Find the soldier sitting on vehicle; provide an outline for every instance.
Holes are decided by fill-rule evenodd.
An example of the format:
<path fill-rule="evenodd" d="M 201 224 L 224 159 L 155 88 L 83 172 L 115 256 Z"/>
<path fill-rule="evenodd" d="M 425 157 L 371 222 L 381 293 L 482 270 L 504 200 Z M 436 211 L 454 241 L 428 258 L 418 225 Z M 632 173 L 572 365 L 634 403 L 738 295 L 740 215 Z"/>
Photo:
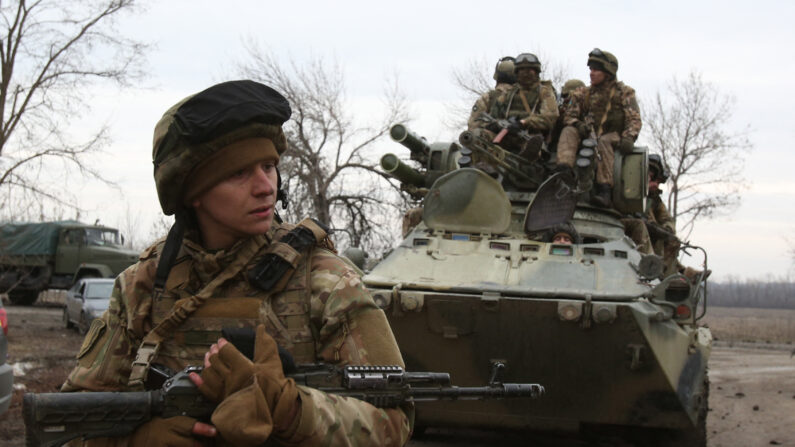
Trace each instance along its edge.
<path fill-rule="evenodd" d="M 515 65 L 514 64 L 515 58 L 511 56 L 506 56 L 499 59 L 495 66 L 493 77 L 496 82 L 495 88 L 484 94 L 477 100 L 473 106 L 468 122 L 468 130 L 483 129 L 487 123 L 483 118 L 483 114 L 488 112 L 494 104 L 498 96 L 509 90 L 516 82 L 516 75 L 514 72 Z M 490 140 L 496 135 L 492 134 Z"/>
<path fill-rule="evenodd" d="M 583 87 L 574 91 L 564 119 L 565 126 L 561 133 L 557 147 L 558 170 L 569 171 L 573 168 L 581 139 L 592 137 L 597 138 L 596 193 L 593 198 L 594 203 L 603 207 L 612 207 L 614 147 L 618 148 L 623 154 L 631 152 L 641 128 L 641 118 L 634 90 L 616 79 L 618 64 L 617 58 L 612 54 L 597 48 L 589 53 L 588 64 L 591 82 L 590 87 Z"/>
<path fill-rule="evenodd" d="M 499 144 L 509 151 L 534 159 L 537 157 L 545 138 L 549 133 L 558 117 L 558 112 L 554 90 L 549 82 L 540 80 L 541 64 L 537 57 L 530 53 L 523 53 L 516 57 L 515 68 L 517 83 L 499 95 L 490 110 L 489 115 L 498 120 L 509 120 L 516 132 L 524 130 L 535 136 L 530 142 L 516 137 L 509 132 Z M 489 129 L 496 132 L 501 130 L 491 123 Z"/>
<path fill-rule="evenodd" d="M 556 151 L 561 132 L 564 127 L 564 123 L 566 111 L 570 102 L 570 96 L 577 88 L 585 87 L 585 83 L 578 79 L 570 79 L 564 83 L 558 101 L 558 107 L 559 115 L 557 119 L 550 135 L 549 149 L 552 152 Z"/>
<path fill-rule="evenodd" d="M 646 204 L 646 210 L 641 218 L 622 218 L 626 233 L 636 244 L 640 252 L 646 254 L 656 254 L 662 257 L 664 266 L 663 277 L 680 272 L 692 280 L 698 278 L 702 272 L 693 268 L 683 266 L 678 260 L 678 255 L 681 243 L 676 234 L 675 222 L 661 198 L 660 184 L 665 183 L 669 176 L 669 172 L 665 167 L 659 154 L 650 154 L 648 168 L 648 198 Z M 708 271 L 706 277 L 712 272 Z"/>

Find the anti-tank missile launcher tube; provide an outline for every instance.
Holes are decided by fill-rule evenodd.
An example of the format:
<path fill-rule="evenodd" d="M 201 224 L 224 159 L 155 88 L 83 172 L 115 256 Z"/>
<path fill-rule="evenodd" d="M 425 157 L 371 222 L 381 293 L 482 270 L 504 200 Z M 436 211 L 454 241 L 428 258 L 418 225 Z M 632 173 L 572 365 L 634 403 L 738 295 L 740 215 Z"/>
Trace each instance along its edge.
<path fill-rule="evenodd" d="M 397 156 L 391 153 L 387 153 L 380 159 L 380 165 L 385 172 L 405 184 L 412 185 L 418 187 L 425 187 L 426 177 L 416 170 L 400 161 Z"/>
<path fill-rule="evenodd" d="M 431 148 L 424 138 L 421 137 L 412 132 L 404 125 L 400 124 L 396 124 L 390 128 L 390 135 L 392 139 L 408 148 L 411 152 L 411 159 L 418 161 L 424 165 L 427 163 Z"/>

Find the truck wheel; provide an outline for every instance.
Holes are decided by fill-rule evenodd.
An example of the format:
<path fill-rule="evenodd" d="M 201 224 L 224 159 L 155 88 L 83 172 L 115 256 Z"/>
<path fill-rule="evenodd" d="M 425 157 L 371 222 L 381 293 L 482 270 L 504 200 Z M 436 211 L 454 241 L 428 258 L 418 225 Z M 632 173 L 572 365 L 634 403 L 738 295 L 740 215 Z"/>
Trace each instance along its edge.
<path fill-rule="evenodd" d="M 63 313 L 63 320 L 64 326 L 66 329 L 70 329 L 74 326 L 69 319 L 68 312 L 66 308 L 64 308 Z"/>
<path fill-rule="evenodd" d="M 31 305 L 37 300 L 39 292 L 36 290 L 11 290 L 8 294 L 11 303 L 18 305 Z"/>

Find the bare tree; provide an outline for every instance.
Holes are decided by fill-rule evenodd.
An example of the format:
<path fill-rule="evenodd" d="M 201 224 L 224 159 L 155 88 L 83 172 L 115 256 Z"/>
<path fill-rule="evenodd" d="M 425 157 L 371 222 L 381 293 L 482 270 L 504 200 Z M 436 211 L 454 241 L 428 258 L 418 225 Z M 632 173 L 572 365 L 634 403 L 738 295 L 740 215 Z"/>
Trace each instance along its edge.
<path fill-rule="evenodd" d="M 0 3 L 0 118 L 0 201 L 15 208 L 3 208 L 9 215 L 18 215 L 19 211 L 33 210 L 59 204 L 74 209 L 78 207 L 76 198 L 64 186 L 68 177 L 75 173 L 109 183 L 91 163 L 90 157 L 108 144 L 108 128 L 104 124 L 86 136 L 77 137 L 68 131 L 89 109 L 88 87 L 103 82 L 124 86 L 142 76 L 141 64 L 146 46 L 139 42 L 121 37 L 115 27 L 116 19 L 135 8 L 135 0 L 19 0 Z M 21 203 L 34 206 L 17 207 Z"/>
<path fill-rule="evenodd" d="M 664 92 L 658 92 L 650 105 L 642 104 L 644 125 L 643 129 L 653 152 L 659 152 L 671 172 L 667 197 L 667 206 L 681 233 L 689 234 L 697 220 L 730 212 L 740 203 L 740 193 L 746 186 L 743 176 L 745 156 L 753 147 L 748 137 L 750 130 L 748 126 L 738 131 L 733 129 L 731 121 L 735 104 L 734 97 L 723 93 L 713 84 L 705 81 L 699 72 L 693 70 L 685 80 L 672 79 Z"/>
<path fill-rule="evenodd" d="M 491 60 L 484 57 L 469 60 L 462 66 L 453 68 L 451 73 L 452 81 L 461 93 L 458 101 L 447 106 L 448 112 L 444 120 L 446 127 L 452 130 L 460 131 L 466 128 L 466 124 L 471 112 L 471 107 L 480 96 L 494 88 L 495 83 L 493 79 L 494 67 L 500 56 Z M 550 81 L 558 93 L 562 86 L 570 76 L 570 69 L 567 65 L 541 52 L 535 51 L 536 55 L 542 63 L 542 71 L 539 79 Z"/>
<path fill-rule="evenodd" d="M 351 104 L 346 100 L 344 76 L 340 66 L 317 57 L 300 66 L 295 60 L 280 61 L 273 54 L 264 51 L 253 41 L 246 44 L 249 58 L 237 68 L 240 75 L 266 83 L 285 95 L 293 109 L 292 118 L 284 126 L 290 149 L 284 155 L 280 163 L 282 186 L 289 194 L 289 206 L 284 214 L 287 220 L 296 221 L 306 216 L 311 216 L 328 223 L 336 233 L 335 240 L 342 246 L 357 246 L 373 252 L 382 251 L 393 244 L 398 234 L 399 209 L 406 207 L 396 185 L 377 167 L 379 154 L 373 150 L 376 142 L 387 133 L 392 124 L 406 122 L 405 102 L 397 87 L 397 81 L 388 84 L 384 105 L 385 115 L 373 125 L 362 125 L 362 119 L 354 120 L 349 112 Z"/>

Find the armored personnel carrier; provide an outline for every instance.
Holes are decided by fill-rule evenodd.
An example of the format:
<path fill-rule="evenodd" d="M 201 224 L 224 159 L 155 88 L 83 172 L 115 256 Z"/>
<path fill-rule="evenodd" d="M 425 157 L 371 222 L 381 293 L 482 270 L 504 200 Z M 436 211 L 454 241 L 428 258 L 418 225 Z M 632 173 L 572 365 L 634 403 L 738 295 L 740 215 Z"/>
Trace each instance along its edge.
<path fill-rule="evenodd" d="M 676 274 L 664 278 L 659 257 L 641 254 L 625 234 L 620 218 L 644 209 L 647 190 L 647 150 L 638 146 L 629 155 L 616 152 L 613 200 L 616 210 L 589 206 L 587 189 L 550 173 L 542 158 L 527 157 L 524 161 L 467 131 L 455 142 L 429 144 L 400 124 L 391 129 L 392 138 L 407 147 L 422 167 L 416 170 L 391 153 L 382 157 L 382 167 L 401 181 L 405 190 L 421 200 L 421 206 L 408 214 L 422 217 L 400 244 L 364 276 L 365 283 L 387 315 L 409 370 L 448 370 L 457 384 L 475 386 L 489 381 L 493 363 L 506 364 L 502 379 L 507 382 L 539 382 L 547 391 L 539 400 L 436 402 L 417 402 L 417 427 L 473 427 L 564 432 L 583 437 L 617 435 L 643 445 L 704 445 L 708 390 L 707 363 L 711 347 L 711 332 L 697 324 L 706 311 L 706 278 L 692 280 Z M 562 220 L 575 226 L 579 244 L 555 244 L 539 236 Z M 588 158 L 594 156 L 586 141 L 577 165 L 583 169 L 578 178 L 588 180 Z M 478 157 L 497 167 L 490 174 L 471 166 Z"/>

